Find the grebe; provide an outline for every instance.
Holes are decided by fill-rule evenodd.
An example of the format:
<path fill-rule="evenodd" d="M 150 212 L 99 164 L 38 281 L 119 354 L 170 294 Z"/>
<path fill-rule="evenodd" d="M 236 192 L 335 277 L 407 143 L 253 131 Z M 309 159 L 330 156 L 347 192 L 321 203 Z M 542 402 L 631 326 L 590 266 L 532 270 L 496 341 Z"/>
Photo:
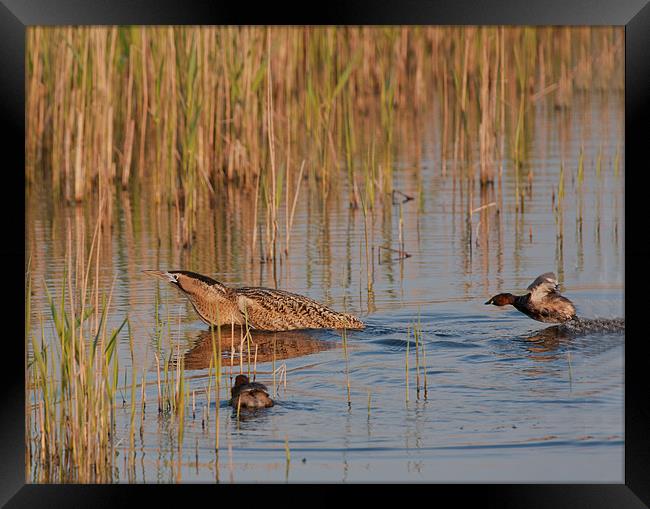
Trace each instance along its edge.
<path fill-rule="evenodd" d="M 559 286 L 554 273 L 548 272 L 537 277 L 527 289 L 528 294 L 517 296 L 507 293 L 497 294 L 484 303 L 497 306 L 512 305 L 521 312 L 536 320 L 547 323 L 561 323 L 577 318 L 575 308 L 572 302 L 558 293 Z"/>
<path fill-rule="evenodd" d="M 231 399 L 229 403 L 232 407 L 239 408 L 252 409 L 273 407 L 274 401 L 269 397 L 266 386 L 257 382 L 250 382 L 248 376 L 240 374 L 236 377 L 234 386 L 231 390 Z"/>

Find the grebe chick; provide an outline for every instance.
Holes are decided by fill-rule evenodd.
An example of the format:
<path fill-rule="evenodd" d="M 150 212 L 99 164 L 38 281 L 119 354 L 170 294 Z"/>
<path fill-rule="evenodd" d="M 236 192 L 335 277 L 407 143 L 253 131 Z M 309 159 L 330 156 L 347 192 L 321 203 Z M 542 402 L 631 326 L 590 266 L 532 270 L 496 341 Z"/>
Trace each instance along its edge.
<path fill-rule="evenodd" d="M 251 287 L 237 288 L 229 287 L 207 276 L 184 270 L 167 271 L 144 270 L 145 274 L 164 280 L 179 290 L 187 297 L 202 320 L 209 325 L 219 326 L 224 325 L 247 325 L 254 329 L 270 331 L 283 331 L 299 329 L 362 329 L 366 326 L 362 321 L 350 314 L 336 312 L 307 297 L 281 290 Z"/>
<path fill-rule="evenodd" d="M 272 407 L 274 404 L 273 400 L 269 397 L 266 386 L 257 382 L 250 382 L 248 376 L 239 374 L 236 378 L 234 387 L 231 390 L 231 399 L 229 404 L 236 408 L 254 409 Z"/>
<path fill-rule="evenodd" d="M 558 292 L 559 285 L 553 272 L 548 272 L 537 277 L 527 289 L 528 293 L 518 296 L 508 293 L 497 294 L 484 303 L 497 306 L 512 305 L 521 312 L 538 321 L 548 323 L 562 323 L 577 318 L 575 308 L 572 302 Z"/>

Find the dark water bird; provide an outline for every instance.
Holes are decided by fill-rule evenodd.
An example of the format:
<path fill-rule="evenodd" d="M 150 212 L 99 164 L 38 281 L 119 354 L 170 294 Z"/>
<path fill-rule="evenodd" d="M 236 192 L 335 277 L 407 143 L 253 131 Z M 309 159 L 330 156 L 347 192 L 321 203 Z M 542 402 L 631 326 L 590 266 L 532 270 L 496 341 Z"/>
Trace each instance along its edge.
<path fill-rule="evenodd" d="M 236 377 L 234 385 L 231 390 L 231 399 L 229 404 L 235 408 L 250 409 L 267 408 L 274 406 L 274 401 L 270 398 L 265 385 L 257 382 L 250 382 L 246 375 L 241 374 Z"/>
<path fill-rule="evenodd" d="M 521 312 L 538 321 L 548 323 L 560 323 L 569 321 L 577 318 L 575 307 L 571 301 L 558 293 L 559 285 L 554 273 L 548 272 L 537 277 L 527 288 L 528 293 L 518 296 L 508 293 L 500 293 L 490 298 L 485 304 L 491 304 L 497 306 L 511 305 Z"/>
<path fill-rule="evenodd" d="M 272 331 L 282 331 L 298 329 L 362 329 L 366 326 L 362 321 L 350 314 L 336 312 L 307 297 L 281 290 L 257 287 L 232 288 L 206 276 L 185 270 L 167 271 L 145 270 L 144 273 L 168 282 L 178 289 L 188 298 L 201 319 L 209 325 L 219 326 L 224 325 L 247 325 L 253 329 Z"/>

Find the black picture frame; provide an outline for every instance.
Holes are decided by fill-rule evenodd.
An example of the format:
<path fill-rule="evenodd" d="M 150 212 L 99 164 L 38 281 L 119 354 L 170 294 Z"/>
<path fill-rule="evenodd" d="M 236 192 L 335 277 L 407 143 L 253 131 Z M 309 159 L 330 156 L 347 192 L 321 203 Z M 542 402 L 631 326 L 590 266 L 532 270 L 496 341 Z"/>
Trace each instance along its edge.
<path fill-rule="evenodd" d="M 428 496 L 438 501 L 440 495 L 452 495 L 456 504 L 468 499 L 486 506 L 539 508 L 544 507 L 645 507 L 650 504 L 650 378 L 645 375 L 644 336 L 640 317 L 647 298 L 643 292 L 647 286 L 647 262 L 650 258 L 643 177 L 648 165 L 643 149 L 648 143 L 650 92 L 650 4 L 648 0 L 627 0 L 623 1 L 549 0 L 535 3 L 511 0 L 435 2 L 427 1 L 327 2 L 317 7 L 309 4 L 283 6 L 268 2 L 263 4 L 149 0 L 145 1 L 69 0 L 3 0 L 0 6 L 0 120 L 6 129 L 1 139 L 4 167 L 1 196 L 3 241 L 0 245 L 1 270 L 6 312 L 1 392 L 3 405 L 0 420 L 0 502 L 8 507 L 75 505 L 112 506 L 130 502 L 136 488 L 129 486 L 70 486 L 25 484 L 24 428 L 24 362 L 24 344 L 20 339 L 20 312 L 24 313 L 24 283 L 20 267 L 25 267 L 24 221 L 12 219 L 17 209 L 25 211 L 24 190 L 25 90 L 25 30 L 29 25 L 127 24 L 421 24 L 590 25 L 625 25 L 625 180 L 625 252 L 625 306 L 626 322 L 625 367 L 625 484 L 496 485 L 484 484 L 467 489 L 462 485 L 434 485 Z M 168 496 L 169 490 L 147 490 L 147 496 Z M 318 489 L 319 498 L 328 491 Z"/>

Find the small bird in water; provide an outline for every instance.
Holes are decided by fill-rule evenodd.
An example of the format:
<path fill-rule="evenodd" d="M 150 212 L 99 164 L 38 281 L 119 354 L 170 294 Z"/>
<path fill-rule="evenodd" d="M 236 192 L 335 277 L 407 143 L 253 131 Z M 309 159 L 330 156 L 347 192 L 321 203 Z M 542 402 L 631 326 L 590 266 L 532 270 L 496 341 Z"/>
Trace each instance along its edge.
<path fill-rule="evenodd" d="M 231 390 L 231 399 L 229 404 L 236 408 L 252 409 L 273 407 L 274 402 L 269 396 L 266 385 L 256 382 L 250 382 L 246 375 L 241 374 L 236 377 L 234 386 Z"/>
<path fill-rule="evenodd" d="M 559 286 L 554 273 L 548 272 L 537 277 L 527 289 L 528 293 L 518 296 L 508 293 L 501 293 L 494 296 L 484 303 L 487 305 L 491 304 L 497 306 L 512 305 L 521 312 L 538 321 L 549 323 L 561 323 L 577 318 L 575 308 L 572 302 L 558 292 Z"/>
<path fill-rule="evenodd" d="M 209 325 L 219 326 L 232 324 L 242 326 L 246 324 L 253 329 L 272 331 L 282 331 L 298 329 L 327 328 L 332 329 L 362 329 L 366 326 L 362 321 L 350 314 L 336 312 L 307 297 L 281 290 L 255 287 L 232 288 L 206 276 L 185 270 L 167 271 L 145 270 L 145 274 L 167 281 L 182 292 L 189 300 L 201 319 Z"/>

